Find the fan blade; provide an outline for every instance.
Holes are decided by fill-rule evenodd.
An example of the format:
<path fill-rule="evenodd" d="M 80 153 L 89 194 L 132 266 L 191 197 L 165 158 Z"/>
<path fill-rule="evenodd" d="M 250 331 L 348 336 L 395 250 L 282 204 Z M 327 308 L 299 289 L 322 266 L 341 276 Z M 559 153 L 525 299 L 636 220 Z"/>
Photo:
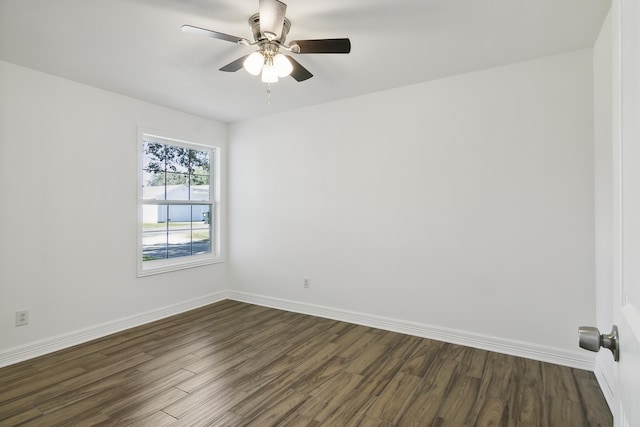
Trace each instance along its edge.
<path fill-rule="evenodd" d="M 219 69 L 220 71 L 229 72 L 235 72 L 239 70 L 243 67 L 244 62 L 249 55 L 245 55 L 245 56 L 239 58 L 226 65 Z"/>
<path fill-rule="evenodd" d="M 289 42 L 293 52 L 302 54 L 313 53 L 341 53 L 345 54 L 350 53 L 351 45 L 349 38 L 339 38 L 337 39 L 302 40 L 300 40 Z M 294 48 L 297 45 L 299 49 Z"/>
<path fill-rule="evenodd" d="M 181 28 L 183 32 L 188 33 L 204 36 L 227 41 L 239 44 L 243 44 L 250 45 L 250 43 L 247 39 L 218 32 L 189 25 L 183 25 Z"/>
<path fill-rule="evenodd" d="M 259 0 L 260 34 L 270 40 L 280 40 L 282 33 L 286 11 L 287 5 L 279 0 Z"/>
<path fill-rule="evenodd" d="M 293 67 L 293 69 L 290 75 L 297 81 L 300 82 L 310 78 L 314 75 L 289 55 L 285 55 L 291 63 Z"/>

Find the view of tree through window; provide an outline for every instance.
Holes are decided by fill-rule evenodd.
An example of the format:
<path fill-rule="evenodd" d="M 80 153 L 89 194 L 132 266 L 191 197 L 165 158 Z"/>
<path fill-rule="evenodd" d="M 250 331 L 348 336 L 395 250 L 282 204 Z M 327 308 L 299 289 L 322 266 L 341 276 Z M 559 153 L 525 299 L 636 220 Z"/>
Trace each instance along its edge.
<path fill-rule="evenodd" d="M 143 207 L 142 240 L 142 257 L 145 262 L 164 259 L 211 253 L 213 228 L 212 223 L 213 198 L 211 193 L 212 161 L 211 157 L 213 152 L 209 150 L 198 150 L 181 146 L 161 143 L 151 140 L 144 140 L 142 146 L 142 163 L 143 185 L 142 191 Z"/>

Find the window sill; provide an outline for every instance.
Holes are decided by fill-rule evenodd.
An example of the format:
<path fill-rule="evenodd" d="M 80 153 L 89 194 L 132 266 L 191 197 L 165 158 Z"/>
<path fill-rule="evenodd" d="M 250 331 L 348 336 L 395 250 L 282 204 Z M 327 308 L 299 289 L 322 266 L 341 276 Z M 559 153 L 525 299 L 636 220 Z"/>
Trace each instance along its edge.
<path fill-rule="evenodd" d="M 153 261 L 149 261 L 146 263 L 153 263 L 153 266 L 145 265 L 141 261 L 138 267 L 137 277 L 144 277 L 169 272 L 193 268 L 214 264 L 223 263 L 224 259 L 220 257 L 215 258 L 209 257 L 203 257 L 196 260 L 194 256 L 190 256 L 188 261 L 179 258 L 173 259 Z"/>

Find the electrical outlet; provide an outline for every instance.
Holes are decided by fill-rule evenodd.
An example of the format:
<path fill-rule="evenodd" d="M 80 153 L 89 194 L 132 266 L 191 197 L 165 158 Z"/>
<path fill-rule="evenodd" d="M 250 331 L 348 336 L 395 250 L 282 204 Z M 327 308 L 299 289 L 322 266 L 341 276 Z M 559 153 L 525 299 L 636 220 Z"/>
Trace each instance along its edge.
<path fill-rule="evenodd" d="M 310 286 L 310 279 L 306 278 L 304 280 L 304 288 L 309 288 Z"/>
<path fill-rule="evenodd" d="M 27 325 L 29 322 L 29 312 L 28 310 L 24 310 L 22 311 L 17 311 L 15 317 L 15 326 L 20 326 Z"/>

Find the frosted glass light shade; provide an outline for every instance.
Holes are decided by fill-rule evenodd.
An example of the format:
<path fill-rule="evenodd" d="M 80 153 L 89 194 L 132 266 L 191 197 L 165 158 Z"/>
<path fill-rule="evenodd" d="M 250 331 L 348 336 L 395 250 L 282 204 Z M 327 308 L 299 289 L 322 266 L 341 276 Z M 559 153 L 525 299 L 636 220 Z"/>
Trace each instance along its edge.
<path fill-rule="evenodd" d="M 291 74 L 293 67 L 290 61 L 285 55 L 279 53 L 274 56 L 273 63 L 278 77 L 285 77 Z"/>
<path fill-rule="evenodd" d="M 278 80 L 278 75 L 275 66 L 272 64 L 265 64 L 262 70 L 262 81 L 266 83 L 276 83 Z"/>
<path fill-rule="evenodd" d="M 254 52 L 247 57 L 244 62 L 243 65 L 246 71 L 255 76 L 259 75 L 263 67 L 264 59 L 263 55 L 259 52 Z"/>

